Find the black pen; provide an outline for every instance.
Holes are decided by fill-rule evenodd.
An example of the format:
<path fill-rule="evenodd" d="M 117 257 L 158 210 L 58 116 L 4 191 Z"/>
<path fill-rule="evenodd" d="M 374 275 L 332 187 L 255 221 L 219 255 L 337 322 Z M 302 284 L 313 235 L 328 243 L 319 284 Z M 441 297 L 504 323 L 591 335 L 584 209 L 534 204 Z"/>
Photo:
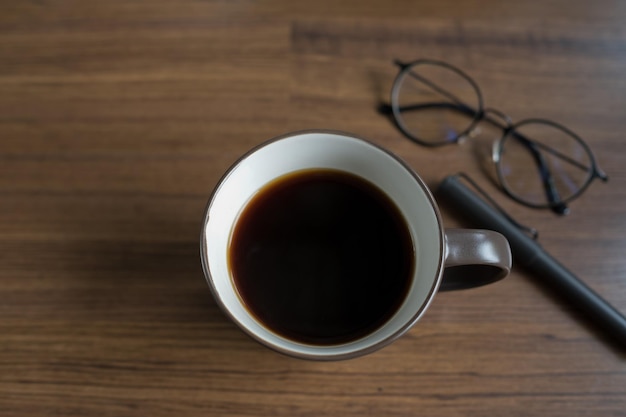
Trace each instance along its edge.
<path fill-rule="evenodd" d="M 542 283 L 546 285 L 572 304 L 622 346 L 626 348 L 626 317 L 622 314 L 543 249 L 536 241 L 526 235 L 506 217 L 458 180 L 459 175 L 453 175 L 444 179 L 437 190 L 437 196 L 451 206 L 463 213 L 472 226 L 496 231 L 502 234 L 508 239 L 514 260 L 518 265 L 522 266 Z"/>

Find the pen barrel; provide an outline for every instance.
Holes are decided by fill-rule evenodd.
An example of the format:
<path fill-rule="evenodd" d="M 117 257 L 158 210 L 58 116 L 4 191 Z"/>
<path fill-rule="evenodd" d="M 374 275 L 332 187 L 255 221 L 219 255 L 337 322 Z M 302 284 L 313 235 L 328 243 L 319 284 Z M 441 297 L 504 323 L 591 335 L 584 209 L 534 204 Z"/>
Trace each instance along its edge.
<path fill-rule="evenodd" d="M 510 245 L 514 262 L 523 267 L 541 283 L 547 286 L 556 294 L 568 301 L 574 309 L 581 312 L 622 346 L 626 348 L 626 317 L 622 314 L 543 249 L 537 242 L 529 237 L 497 210 L 460 182 L 456 176 L 450 176 L 443 181 L 437 191 L 437 197 L 464 216 L 470 222 L 472 227 L 478 227 L 497 231 L 506 237 Z"/>
<path fill-rule="evenodd" d="M 525 266 L 528 272 L 539 279 L 555 293 L 569 301 L 572 307 L 590 319 L 609 336 L 626 348 L 626 317 L 592 289 L 545 251 L 541 251 L 534 260 Z"/>

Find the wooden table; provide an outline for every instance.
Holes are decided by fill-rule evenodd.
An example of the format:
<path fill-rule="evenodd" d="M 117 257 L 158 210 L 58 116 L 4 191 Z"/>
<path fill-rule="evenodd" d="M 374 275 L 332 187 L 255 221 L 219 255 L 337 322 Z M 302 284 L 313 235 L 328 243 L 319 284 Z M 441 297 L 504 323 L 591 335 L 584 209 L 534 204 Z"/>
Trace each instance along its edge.
<path fill-rule="evenodd" d="M 198 240 L 204 204 L 220 176 L 238 156 L 260 142 L 288 131 L 313 128 L 338 129 L 364 136 L 403 157 L 434 188 L 445 175 L 465 170 L 519 220 L 539 228 L 541 245 L 621 311 L 626 313 L 626 3 L 617 1 L 502 2 L 498 1 L 254 1 L 4 1 L 0 9 L 0 416 L 12 416 L 566 416 L 626 416 L 626 353 L 602 335 L 577 311 L 516 267 L 508 279 L 488 287 L 439 295 L 421 322 L 400 340 L 372 355 L 348 361 L 323 363 L 299 360 L 277 354 L 251 340 L 223 315 L 211 297 L 200 266 Z M 535 116 L 558 120 L 586 138 L 611 181 L 594 183 L 562 219 L 545 210 L 530 210 L 505 198 L 483 172 L 475 140 L 436 151 L 408 142 L 375 107 L 387 97 L 396 72 L 392 59 L 442 58 L 464 69 L 479 82 L 488 105 L 505 111 L 515 120 Z M 446 226 L 470 226 L 442 206 Z M 486 130 L 480 135 L 489 142 L 496 137 Z"/>

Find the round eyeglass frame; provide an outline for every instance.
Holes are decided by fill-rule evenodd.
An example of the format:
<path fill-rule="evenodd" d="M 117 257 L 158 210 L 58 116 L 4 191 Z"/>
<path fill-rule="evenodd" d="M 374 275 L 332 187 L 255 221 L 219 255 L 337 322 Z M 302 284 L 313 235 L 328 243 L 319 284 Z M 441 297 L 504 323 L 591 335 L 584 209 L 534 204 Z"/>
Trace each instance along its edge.
<path fill-rule="evenodd" d="M 560 124 L 550 120 L 539 118 L 531 118 L 522 120 L 509 126 L 504 130 L 503 134 L 496 144 L 496 150 L 493 155 L 498 181 L 504 192 L 512 199 L 519 203 L 532 208 L 551 208 L 564 205 L 579 197 L 588 187 L 595 178 L 599 178 L 603 181 L 607 181 L 608 177 L 598 167 L 595 157 L 588 144 L 579 136 L 571 130 Z M 505 177 L 502 165 L 502 153 L 507 141 L 513 138 L 515 132 L 519 132 L 518 128 L 530 124 L 543 124 L 561 131 L 577 142 L 578 145 L 582 148 L 589 159 L 590 167 L 587 168 L 587 174 L 586 178 L 580 185 L 577 190 L 565 198 L 561 198 L 553 203 L 534 203 L 521 197 L 510 187 L 508 182 Z"/>
<path fill-rule="evenodd" d="M 483 102 L 482 94 L 477 84 L 474 80 L 461 70 L 445 62 L 426 59 L 421 59 L 408 63 L 395 62 L 401 69 L 394 81 L 391 93 L 391 109 L 396 123 L 399 129 L 411 140 L 423 146 L 432 147 L 439 147 L 459 142 L 459 139 L 469 134 L 484 117 Z M 421 139 L 408 128 L 404 122 L 399 104 L 399 97 L 403 82 L 405 77 L 407 77 L 411 70 L 420 65 L 430 65 L 442 67 L 454 73 L 465 80 L 473 88 L 478 100 L 478 107 L 472 120 L 464 130 L 458 133 L 456 137 L 450 140 L 443 140 L 440 142 L 432 142 Z"/>

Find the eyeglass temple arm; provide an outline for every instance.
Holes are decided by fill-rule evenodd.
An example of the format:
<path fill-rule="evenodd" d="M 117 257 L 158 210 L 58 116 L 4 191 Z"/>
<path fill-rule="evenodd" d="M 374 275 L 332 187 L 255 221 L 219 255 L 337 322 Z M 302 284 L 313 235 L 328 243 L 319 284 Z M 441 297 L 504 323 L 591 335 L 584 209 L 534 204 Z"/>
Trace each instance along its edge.
<path fill-rule="evenodd" d="M 569 209 L 566 204 L 560 201 L 561 200 L 556 186 L 554 182 L 554 177 L 550 171 L 549 166 L 542 154 L 539 151 L 535 143 L 528 139 L 523 135 L 514 130 L 512 132 L 513 138 L 517 139 L 531 154 L 537 166 L 551 210 L 560 215 L 564 215 L 569 213 Z M 510 127 L 505 130 L 505 135 L 511 131 Z"/>
<path fill-rule="evenodd" d="M 401 106 L 397 107 L 400 112 L 424 110 L 427 109 L 441 109 L 441 108 L 454 110 L 465 114 L 468 116 L 475 117 L 478 112 L 470 107 L 461 103 L 439 102 L 435 102 L 431 103 L 424 103 Z M 393 114 L 393 107 L 390 105 L 385 103 L 381 103 L 378 108 L 381 113 L 388 114 Z"/>

